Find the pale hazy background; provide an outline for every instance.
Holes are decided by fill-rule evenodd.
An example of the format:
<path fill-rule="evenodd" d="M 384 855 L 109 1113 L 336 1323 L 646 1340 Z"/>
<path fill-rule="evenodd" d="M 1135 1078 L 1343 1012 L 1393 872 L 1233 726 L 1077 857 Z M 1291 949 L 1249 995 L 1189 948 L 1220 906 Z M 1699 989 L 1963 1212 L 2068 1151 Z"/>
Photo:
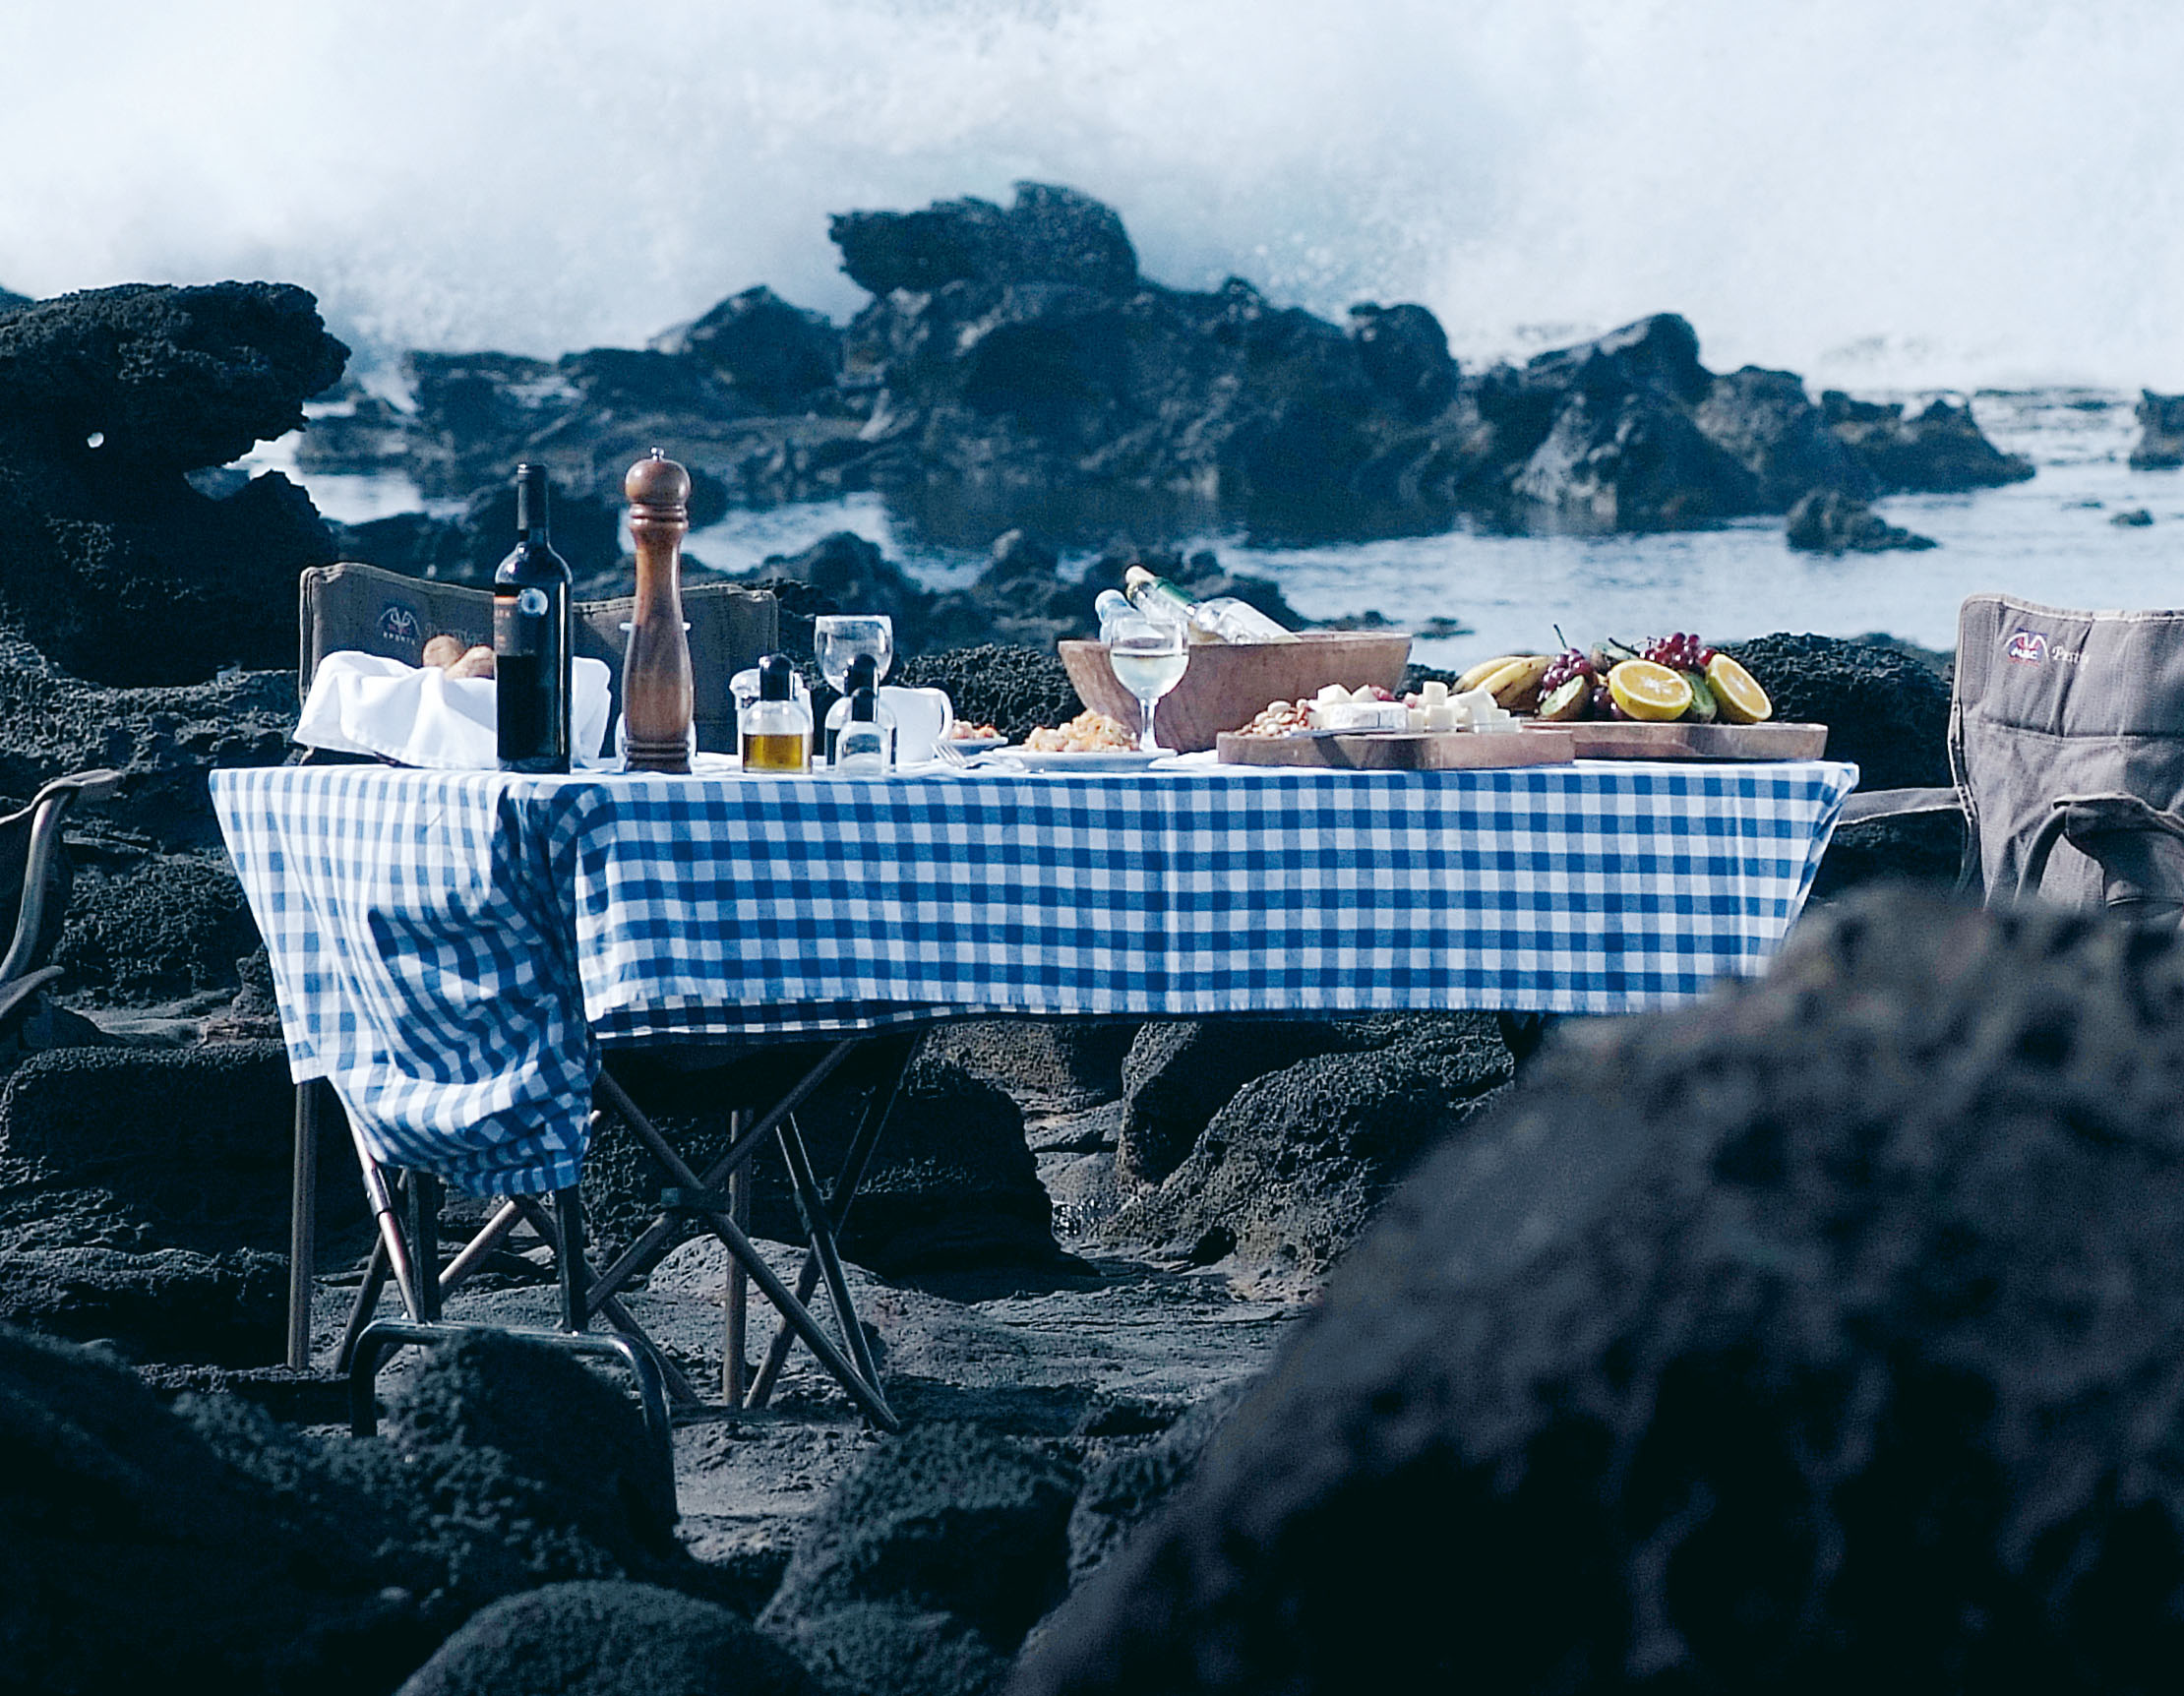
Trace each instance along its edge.
<path fill-rule="evenodd" d="M 1118 206 L 1153 277 L 1195 286 L 1241 272 L 1284 300 L 1334 313 L 1356 298 L 1421 299 L 1441 315 L 1461 355 L 1511 350 L 1666 307 L 1691 316 L 1717 368 L 1754 360 L 1859 387 L 2073 381 L 2184 388 L 2183 7 L 2147 0 L 2038 5 L 2013 0 L 649 0 L 644 6 L 407 0 L 199 0 L 100 5 L 0 0 L 0 284 L 36 295 L 123 280 L 273 276 L 315 288 L 337 330 L 383 346 L 499 347 L 538 353 L 641 339 L 754 281 L 842 317 L 859 302 L 825 238 L 825 213 L 971 194 L 1002 199 L 1020 176 L 1071 183 Z"/>

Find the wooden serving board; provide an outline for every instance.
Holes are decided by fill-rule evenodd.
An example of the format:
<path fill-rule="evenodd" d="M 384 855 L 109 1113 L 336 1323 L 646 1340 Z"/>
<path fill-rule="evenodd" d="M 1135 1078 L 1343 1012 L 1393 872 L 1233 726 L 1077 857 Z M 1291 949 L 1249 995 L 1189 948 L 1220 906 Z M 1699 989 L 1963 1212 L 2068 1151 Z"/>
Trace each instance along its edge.
<path fill-rule="evenodd" d="M 1326 733 L 1290 737 L 1259 737 L 1224 731 L 1217 738 L 1217 760 L 1222 763 L 1361 770 L 1422 770 L 1494 768 L 1570 762 L 1577 755 L 1576 741 L 1563 726 L 1545 726 L 1518 732 L 1379 732 Z"/>
<path fill-rule="evenodd" d="M 1574 736 L 1576 757 L 1673 760 L 1764 760 L 1819 758 L 1825 752 L 1828 730 L 1825 724 L 1771 721 L 1748 725 L 1676 721 L 1666 723 L 1613 720 L 1590 720 L 1564 724 L 1528 724 L 1527 735 Z"/>

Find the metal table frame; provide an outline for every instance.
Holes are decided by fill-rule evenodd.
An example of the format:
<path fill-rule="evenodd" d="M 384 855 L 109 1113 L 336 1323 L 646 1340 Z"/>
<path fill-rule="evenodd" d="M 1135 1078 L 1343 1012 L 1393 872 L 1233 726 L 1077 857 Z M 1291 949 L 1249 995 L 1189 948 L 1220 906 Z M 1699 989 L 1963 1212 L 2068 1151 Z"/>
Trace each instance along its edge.
<path fill-rule="evenodd" d="M 554 1252 L 562 1284 L 563 1331 L 546 1335 L 573 1342 L 599 1316 L 618 1334 L 588 1352 L 619 1351 L 631 1363 L 638 1357 L 677 1404 L 700 1407 L 704 1400 L 622 1303 L 618 1293 L 657 1261 L 685 1217 L 701 1223 L 731 1256 L 722 1390 L 731 1407 L 761 1408 L 767 1404 L 794 1342 L 802 1340 L 873 1425 L 892 1432 L 901 1423 L 889 1406 L 840 1260 L 838 1234 L 885 1126 L 921 1031 L 936 1019 L 839 1037 L 764 1114 L 736 1113 L 731 1147 L 701 1173 L 691 1168 L 605 1066 L 594 1083 L 593 1132 L 611 1111 L 670 1177 L 661 1214 L 602 1271 L 594 1275 L 586 1259 L 581 1205 L 574 1188 L 556 1192 L 551 1214 L 537 1195 L 506 1196 L 466 1245 L 442 1267 L 438 1240 L 439 1181 L 416 1171 L 391 1176 L 350 1129 L 376 1226 L 375 1242 L 336 1356 L 336 1368 L 352 1373 L 352 1400 L 365 1407 L 379 1361 L 391 1348 L 469 1331 L 443 1323 L 443 1302 L 490 1261 L 517 1225 L 526 1222 Z M 300 1369 L 310 1365 L 318 1151 L 324 1113 L 342 1111 L 324 1079 L 297 1084 L 292 1181 L 287 1364 Z M 901 1041 L 902 1053 L 874 1083 L 833 1184 L 823 1194 L 795 1112 L 860 1046 L 890 1038 Z M 808 1244 L 793 1290 L 768 1266 L 747 1234 L 750 1161 L 770 1134 L 781 1148 Z M 744 1280 L 756 1283 L 779 1315 L 777 1327 L 756 1375 L 746 1382 Z M 821 1278 L 843 1341 L 837 1346 L 809 1307 Z M 374 1321 L 379 1299 L 392 1281 L 406 1312 L 406 1321 Z"/>

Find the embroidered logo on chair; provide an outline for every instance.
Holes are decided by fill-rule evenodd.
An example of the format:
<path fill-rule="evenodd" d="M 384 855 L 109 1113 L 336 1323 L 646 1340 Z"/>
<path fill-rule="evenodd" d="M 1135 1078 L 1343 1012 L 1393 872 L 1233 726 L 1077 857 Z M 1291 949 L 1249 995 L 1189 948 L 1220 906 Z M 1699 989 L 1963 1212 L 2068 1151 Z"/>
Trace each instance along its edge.
<path fill-rule="evenodd" d="M 2039 633 L 2020 629 L 2010 636 L 2006 645 L 2006 655 L 2011 660 L 2033 665 L 2041 664 L 2047 658 L 2048 644 L 2046 636 Z"/>
<path fill-rule="evenodd" d="M 397 603 L 389 603 L 383 609 L 379 622 L 379 631 L 382 637 L 390 643 L 412 649 L 421 649 L 422 637 L 418 618 L 412 610 Z"/>

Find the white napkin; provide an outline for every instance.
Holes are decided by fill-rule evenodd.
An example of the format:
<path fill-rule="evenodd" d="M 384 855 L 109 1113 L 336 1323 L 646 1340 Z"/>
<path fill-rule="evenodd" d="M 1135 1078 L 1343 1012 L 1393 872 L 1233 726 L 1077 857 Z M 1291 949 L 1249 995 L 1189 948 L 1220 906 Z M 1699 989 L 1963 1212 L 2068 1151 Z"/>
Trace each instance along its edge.
<path fill-rule="evenodd" d="M 317 668 L 292 740 L 300 744 L 331 751 L 378 756 L 406 765 L 447 769 L 490 769 L 498 766 L 496 686 L 490 679 L 450 679 L 439 667 L 414 667 L 396 660 L 351 650 L 327 654 Z M 572 666 L 572 755 L 578 760 L 596 760 L 605 737 L 609 712 L 609 667 L 599 659 L 577 656 Z"/>

